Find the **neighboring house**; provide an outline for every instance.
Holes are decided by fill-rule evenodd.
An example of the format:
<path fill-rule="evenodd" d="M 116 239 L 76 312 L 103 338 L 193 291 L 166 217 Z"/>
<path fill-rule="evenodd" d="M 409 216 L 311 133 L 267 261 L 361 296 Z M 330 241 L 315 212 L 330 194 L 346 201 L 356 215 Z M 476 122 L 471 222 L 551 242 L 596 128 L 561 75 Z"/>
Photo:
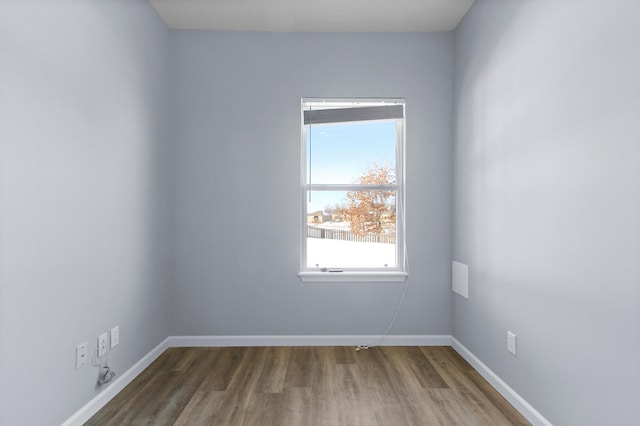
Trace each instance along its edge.
<path fill-rule="evenodd" d="M 345 215 L 342 213 L 332 213 L 331 216 L 331 221 L 334 222 L 341 222 L 345 221 Z"/>
<path fill-rule="evenodd" d="M 314 212 L 308 213 L 307 218 L 307 223 L 310 224 L 318 224 L 322 223 L 329 222 L 332 220 L 332 216 L 328 214 L 323 213 L 323 211 L 316 211 Z"/>

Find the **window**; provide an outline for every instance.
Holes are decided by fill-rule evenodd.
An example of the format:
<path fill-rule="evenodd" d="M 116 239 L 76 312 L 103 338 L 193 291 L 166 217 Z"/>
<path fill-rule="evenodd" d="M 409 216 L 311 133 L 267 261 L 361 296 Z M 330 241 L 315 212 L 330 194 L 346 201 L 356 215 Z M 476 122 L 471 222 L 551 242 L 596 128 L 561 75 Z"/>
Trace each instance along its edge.
<path fill-rule="evenodd" d="M 405 279 L 404 212 L 404 117 L 405 103 L 403 99 L 331 99 L 303 98 L 301 115 L 302 127 L 301 188 L 302 199 L 301 260 L 301 278 L 305 281 L 401 281 Z"/>

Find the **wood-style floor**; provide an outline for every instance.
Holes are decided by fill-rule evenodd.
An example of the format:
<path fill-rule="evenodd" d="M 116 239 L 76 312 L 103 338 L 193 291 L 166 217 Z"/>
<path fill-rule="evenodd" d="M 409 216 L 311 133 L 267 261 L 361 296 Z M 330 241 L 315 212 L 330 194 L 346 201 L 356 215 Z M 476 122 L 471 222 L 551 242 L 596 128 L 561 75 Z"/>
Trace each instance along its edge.
<path fill-rule="evenodd" d="M 357 352 L 351 347 L 240 347 L 236 348 L 170 348 L 85 424 L 90 425 L 319 425 L 325 426 L 358 425 L 524 425 L 529 423 L 466 362 L 451 347 L 375 347 Z"/>

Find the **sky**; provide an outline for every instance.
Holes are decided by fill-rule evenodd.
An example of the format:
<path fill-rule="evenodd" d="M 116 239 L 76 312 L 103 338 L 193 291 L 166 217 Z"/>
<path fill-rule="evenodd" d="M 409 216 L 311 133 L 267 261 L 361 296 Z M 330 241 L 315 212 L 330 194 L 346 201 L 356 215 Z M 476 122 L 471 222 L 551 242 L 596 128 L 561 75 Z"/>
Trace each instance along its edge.
<path fill-rule="evenodd" d="M 343 123 L 328 125 L 311 125 L 311 131 L 307 128 L 306 152 L 307 156 L 306 169 L 307 183 L 309 183 L 309 165 L 311 165 L 311 184 L 347 184 L 354 183 L 363 172 L 376 164 L 380 166 L 389 165 L 395 168 L 396 150 L 396 120 L 350 123 Z M 307 199 L 307 212 L 311 212 L 324 209 L 325 205 L 335 205 L 344 199 L 345 192 L 314 191 L 311 195 L 311 202 Z"/>

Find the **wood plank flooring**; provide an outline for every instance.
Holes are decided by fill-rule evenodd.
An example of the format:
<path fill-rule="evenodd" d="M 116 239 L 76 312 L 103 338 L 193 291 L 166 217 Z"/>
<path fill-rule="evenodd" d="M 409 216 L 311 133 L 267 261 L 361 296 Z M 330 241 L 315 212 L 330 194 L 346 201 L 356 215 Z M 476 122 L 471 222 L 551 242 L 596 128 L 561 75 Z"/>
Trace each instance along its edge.
<path fill-rule="evenodd" d="M 394 425 L 529 425 L 526 420 L 450 347 L 375 347 L 357 352 L 351 347 L 226 347 L 222 348 L 170 348 L 164 353 L 89 421 L 85 425 L 198 425 L 351 426 Z"/>

